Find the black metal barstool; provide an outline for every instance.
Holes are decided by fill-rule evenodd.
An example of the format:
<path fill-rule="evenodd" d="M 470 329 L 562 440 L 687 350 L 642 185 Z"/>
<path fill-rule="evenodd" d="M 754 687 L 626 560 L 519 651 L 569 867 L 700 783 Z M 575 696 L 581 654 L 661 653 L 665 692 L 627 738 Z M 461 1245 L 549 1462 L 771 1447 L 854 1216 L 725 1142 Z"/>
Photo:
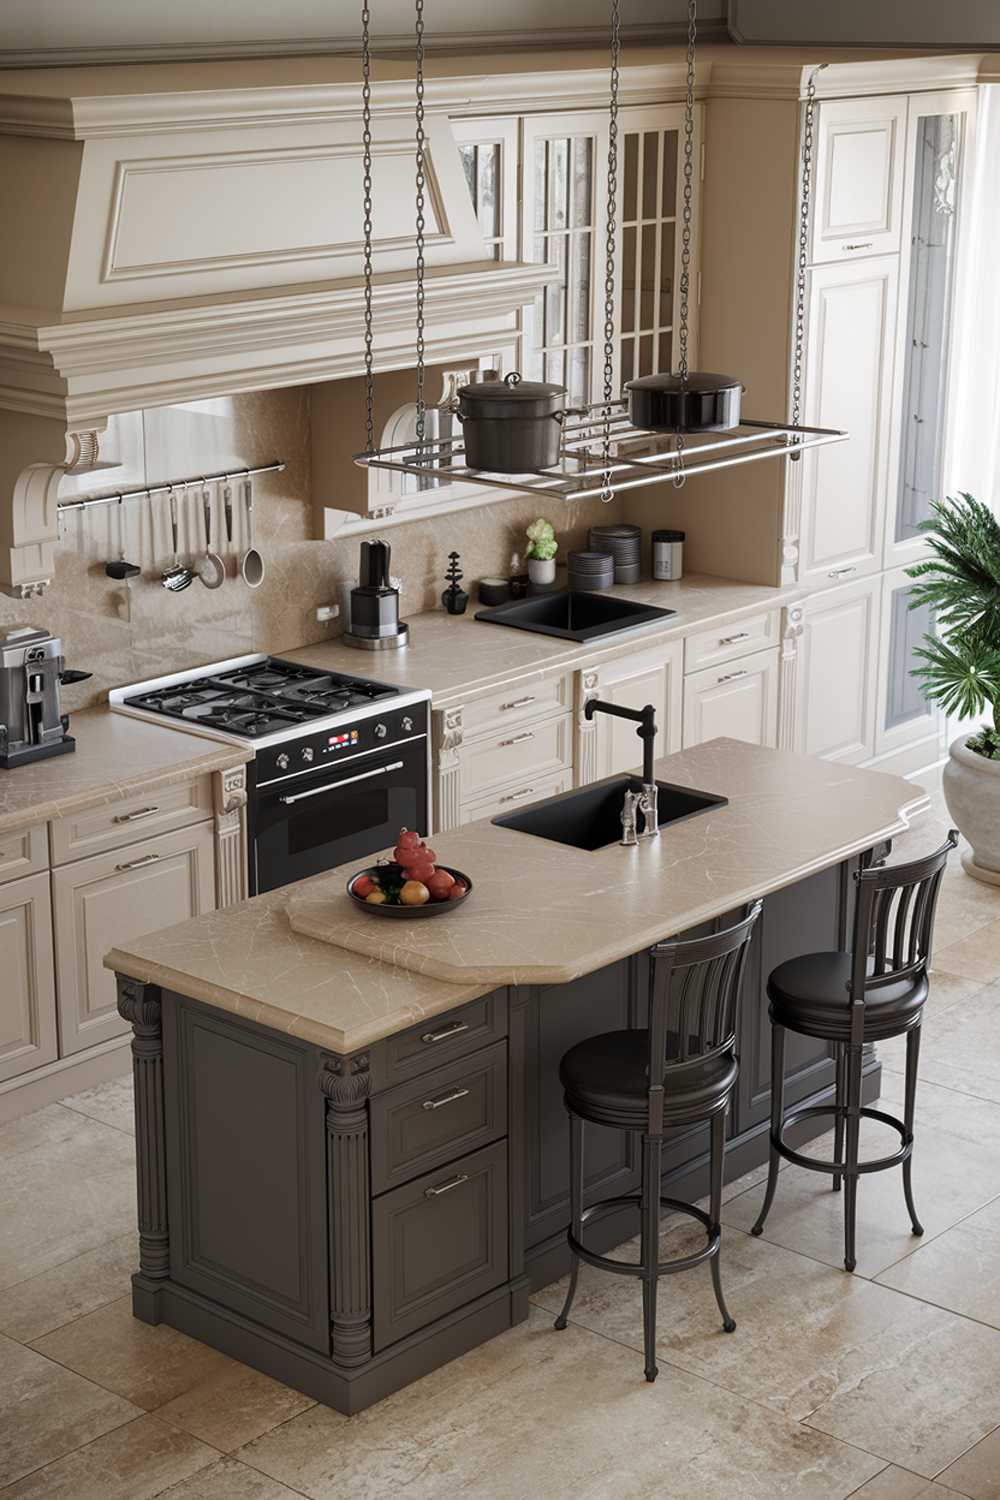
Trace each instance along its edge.
<path fill-rule="evenodd" d="M 714 1289 L 726 1333 L 735 1329 L 722 1293 L 719 1264 L 726 1115 L 738 1074 L 736 1039 L 740 999 L 749 941 L 762 905 L 758 900 L 739 924 L 702 938 L 659 943 L 649 951 L 649 1023 L 647 1029 L 610 1032 L 587 1039 L 568 1050 L 559 1069 L 570 1121 L 570 1176 L 571 1222 L 566 1238 L 574 1258 L 568 1294 L 554 1327 L 565 1329 L 576 1290 L 580 1260 L 615 1274 L 640 1277 L 643 1288 L 645 1377 L 655 1380 L 656 1305 L 658 1278 L 710 1261 Z M 588 1121 L 641 1134 L 641 1188 L 639 1193 L 605 1199 L 584 1210 L 583 1122 Z M 710 1213 L 660 1193 L 664 1131 L 710 1121 Z M 586 1249 L 581 1240 L 585 1225 L 627 1206 L 638 1206 L 641 1216 L 641 1257 L 638 1264 L 618 1261 Z M 666 1262 L 658 1261 L 659 1213 L 662 1206 L 691 1216 L 704 1226 L 708 1243 L 694 1254 Z"/>
<path fill-rule="evenodd" d="M 859 1176 L 902 1165 L 904 1195 L 914 1235 L 924 1233 L 914 1206 L 911 1181 L 914 1115 L 921 1022 L 927 989 L 936 902 L 947 859 L 960 836 L 952 829 L 943 847 L 924 858 L 887 867 L 873 866 L 857 872 L 852 952 L 811 953 L 785 962 L 772 971 L 768 983 L 772 1032 L 772 1101 L 769 1172 L 764 1202 L 750 1233 L 760 1236 L 774 1198 L 781 1158 L 813 1171 L 830 1174 L 834 1192 L 845 1184 L 845 1268 L 853 1272 L 856 1264 L 856 1209 Z M 783 1112 L 785 1030 L 832 1043 L 836 1059 L 835 1103 Z M 903 1034 L 907 1037 L 903 1119 L 862 1105 L 863 1045 Z M 831 1162 L 806 1156 L 785 1145 L 784 1135 L 797 1121 L 832 1114 L 835 1128 L 834 1156 Z M 860 1122 L 864 1117 L 893 1127 L 900 1135 L 900 1149 L 885 1157 L 859 1161 Z"/>

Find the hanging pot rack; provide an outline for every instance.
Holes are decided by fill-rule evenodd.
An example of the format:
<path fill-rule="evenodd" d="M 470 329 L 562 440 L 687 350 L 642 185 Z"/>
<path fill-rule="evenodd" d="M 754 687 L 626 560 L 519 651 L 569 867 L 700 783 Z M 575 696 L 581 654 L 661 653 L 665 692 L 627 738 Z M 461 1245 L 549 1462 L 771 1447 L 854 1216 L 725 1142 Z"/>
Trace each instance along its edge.
<path fill-rule="evenodd" d="M 825 64 L 815 67 L 807 81 L 803 134 L 790 423 L 742 417 L 720 437 L 718 428 L 646 428 L 632 422 L 628 396 L 613 400 L 615 323 L 614 310 L 621 0 L 611 0 L 611 50 L 604 328 L 603 399 L 564 413 L 559 462 L 554 466 L 511 475 L 469 468 L 462 436 L 430 437 L 426 435 L 424 388 L 424 197 L 425 189 L 423 0 L 415 0 L 416 174 L 416 441 L 378 449 L 374 443 L 374 400 L 370 7 L 362 0 L 366 449 L 353 457 L 356 465 L 434 480 L 476 484 L 489 489 L 560 497 L 568 502 L 598 497 L 607 504 L 616 493 L 670 480 L 679 489 L 689 477 L 772 458 L 799 459 L 803 451 L 846 440 L 845 430 L 806 426 L 801 421 L 806 279 L 815 107 L 815 75 Z M 697 0 L 688 0 L 687 84 L 684 129 L 684 202 L 678 340 L 680 355 L 678 374 L 664 378 L 674 389 L 672 410 L 687 409 L 686 395 L 698 396 L 700 376 L 688 369 L 688 337 Z"/>

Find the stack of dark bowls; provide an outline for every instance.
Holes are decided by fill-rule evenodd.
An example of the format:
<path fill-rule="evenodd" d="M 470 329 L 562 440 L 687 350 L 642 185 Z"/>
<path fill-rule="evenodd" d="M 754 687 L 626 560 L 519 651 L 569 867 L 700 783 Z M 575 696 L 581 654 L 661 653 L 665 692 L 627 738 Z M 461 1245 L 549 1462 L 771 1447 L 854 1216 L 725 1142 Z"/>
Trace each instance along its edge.
<path fill-rule="evenodd" d="M 615 570 L 614 559 L 608 554 L 594 550 L 570 552 L 567 557 L 568 587 L 573 590 L 584 591 L 602 590 L 610 587 L 615 580 Z"/>
<path fill-rule="evenodd" d="M 592 552 L 606 554 L 613 561 L 613 580 L 615 584 L 632 584 L 640 582 L 642 532 L 639 526 L 625 524 L 593 525 L 589 530 L 588 542 Z"/>

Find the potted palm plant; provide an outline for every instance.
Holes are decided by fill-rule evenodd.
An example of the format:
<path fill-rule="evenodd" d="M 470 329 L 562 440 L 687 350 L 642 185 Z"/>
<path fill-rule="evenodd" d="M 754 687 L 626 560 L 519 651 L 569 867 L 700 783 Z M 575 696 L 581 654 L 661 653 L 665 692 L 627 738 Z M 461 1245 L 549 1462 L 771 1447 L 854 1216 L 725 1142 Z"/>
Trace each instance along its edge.
<path fill-rule="evenodd" d="M 914 581 L 911 605 L 927 604 L 933 609 L 941 635 L 927 635 L 917 653 L 922 662 L 914 670 L 928 700 L 962 719 L 985 713 L 990 717 L 976 732 L 962 734 L 952 742 L 943 778 L 944 795 L 952 819 L 972 847 L 962 860 L 967 873 L 981 880 L 1000 885 L 1000 524 L 986 505 L 965 493 L 932 503 L 932 518 L 924 523 L 930 555 L 906 571 Z"/>

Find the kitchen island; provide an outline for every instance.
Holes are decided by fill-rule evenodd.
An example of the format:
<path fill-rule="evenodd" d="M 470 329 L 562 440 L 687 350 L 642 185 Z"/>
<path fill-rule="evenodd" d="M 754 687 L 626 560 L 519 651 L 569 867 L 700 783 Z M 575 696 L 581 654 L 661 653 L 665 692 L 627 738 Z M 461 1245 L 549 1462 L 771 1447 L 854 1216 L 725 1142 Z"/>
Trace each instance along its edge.
<path fill-rule="evenodd" d="M 563 1051 L 587 1035 L 643 1023 L 645 951 L 656 939 L 693 931 L 765 897 L 748 968 L 740 1041 L 741 1073 L 729 1126 L 728 1178 L 766 1160 L 770 1090 L 765 981 L 774 964 L 808 950 L 841 947 L 848 941 L 853 872 L 927 804 L 922 790 L 903 780 L 721 738 L 657 762 L 657 779 L 727 798 L 727 804 L 665 828 L 657 841 L 587 852 L 482 821 L 434 839 L 440 861 L 469 873 L 476 885 L 467 907 L 433 921 L 392 921 L 352 909 L 343 889 L 350 866 L 114 949 L 105 962 L 118 973 L 119 1008 L 134 1028 L 141 1266 L 133 1281 L 133 1311 L 145 1321 L 167 1323 L 351 1413 L 527 1316 L 527 1295 L 566 1269 L 567 1131 L 556 1069 Z M 631 1192 L 637 1182 L 632 1143 L 619 1133 L 588 1128 L 588 1191 L 600 1197 Z M 790 1104 L 830 1100 L 834 1070 L 825 1046 L 789 1037 L 785 1093 Z M 697 1197 L 705 1188 L 707 1132 L 685 1130 L 668 1141 L 664 1178 L 673 1197 Z M 601 1222 L 594 1248 L 610 1247 L 636 1231 L 627 1211 Z M 873 1053 L 865 1061 L 865 1100 L 877 1098 L 880 1068 Z"/>

